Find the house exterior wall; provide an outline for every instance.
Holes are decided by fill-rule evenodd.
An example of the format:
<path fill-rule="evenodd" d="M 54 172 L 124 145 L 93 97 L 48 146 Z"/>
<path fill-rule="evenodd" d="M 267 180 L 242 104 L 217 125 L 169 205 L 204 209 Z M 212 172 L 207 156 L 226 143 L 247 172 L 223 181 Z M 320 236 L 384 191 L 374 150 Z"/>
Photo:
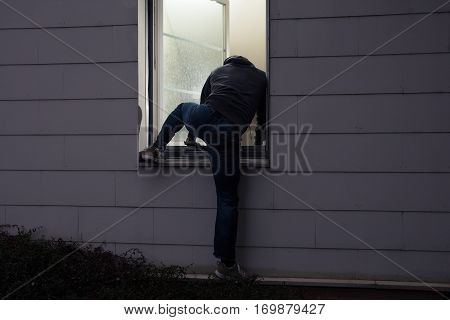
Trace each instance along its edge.
<path fill-rule="evenodd" d="M 440 5 L 442 1 L 404 0 L 400 1 L 360 0 L 330 1 L 270 0 L 270 110 L 272 117 L 284 112 L 272 122 L 283 127 L 296 126 L 281 136 L 272 135 L 273 141 L 302 139 L 301 125 L 313 125 L 303 150 L 311 166 L 312 174 L 298 173 L 292 157 L 285 167 L 243 177 L 240 189 L 241 203 L 238 257 L 247 268 L 264 275 L 342 279 L 361 279 L 450 282 L 450 124 L 450 81 L 448 73 L 450 61 L 450 9 L 448 5 L 358 64 L 360 59 Z M 101 235 L 94 241 L 119 254 L 136 246 L 151 260 L 172 264 L 191 265 L 196 272 L 210 271 L 215 262 L 211 254 L 215 213 L 215 195 L 211 175 L 178 168 L 167 169 L 172 175 L 138 175 L 136 162 L 138 143 L 136 131 L 138 95 L 137 40 L 137 0 L 48 0 L 44 1 L 8 0 L 9 4 L 26 17 L 0 3 L 0 222 L 30 227 L 43 226 L 43 235 L 86 241 L 133 211 L 128 219 Z M 274 143 L 270 146 L 272 161 L 288 148 Z M 312 91 L 356 62 L 354 67 L 305 98 Z M 39 29 L 45 26 L 51 34 Z"/>

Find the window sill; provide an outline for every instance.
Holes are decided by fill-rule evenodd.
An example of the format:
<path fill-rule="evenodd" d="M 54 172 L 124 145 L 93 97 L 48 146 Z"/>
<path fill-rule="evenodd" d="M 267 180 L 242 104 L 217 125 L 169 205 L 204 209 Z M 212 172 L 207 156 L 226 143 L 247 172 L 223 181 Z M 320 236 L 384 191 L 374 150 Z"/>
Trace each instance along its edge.
<path fill-rule="evenodd" d="M 158 164 L 146 161 L 139 157 L 139 170 L 144 170 L 156 167 L 191 167 L 210 168 L 210 161 L 206 152 L 206 151 L 188 147 L 169 147 L 166 152 L 163 159 Z M 264 147 L 248 146 L 243 146 L 241 149 L 241 157 L 240 162 L 242 167 L 247 168 L 262 168 L 269 167 L 269 162 L 268 155 Z"/>

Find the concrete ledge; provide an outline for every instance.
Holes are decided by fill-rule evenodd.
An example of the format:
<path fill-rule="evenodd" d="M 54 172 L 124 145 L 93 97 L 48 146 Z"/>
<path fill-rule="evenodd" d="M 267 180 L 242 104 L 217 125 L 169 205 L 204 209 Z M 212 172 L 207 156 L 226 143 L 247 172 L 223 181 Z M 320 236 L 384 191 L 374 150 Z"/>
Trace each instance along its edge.
<path fill-rule="evenodd" d="M 325 279 L 303 278 L 289 278 L 265 277 L 261 280 L 263 284 L 272 285 L 310 286 L 325 287 L 336 287 L 359 288 L 399 289 L 404 290 L 432 290 L 434 289 L 440 291 L 450 292 L 450 283 L 424 283 L 416 282 L 394 281 L 368 280 L 358 280 L 336 279 Z M 205 274 L 188 274 L 186 278 L 204 280 L 208 279 L 209 275 Z"/>

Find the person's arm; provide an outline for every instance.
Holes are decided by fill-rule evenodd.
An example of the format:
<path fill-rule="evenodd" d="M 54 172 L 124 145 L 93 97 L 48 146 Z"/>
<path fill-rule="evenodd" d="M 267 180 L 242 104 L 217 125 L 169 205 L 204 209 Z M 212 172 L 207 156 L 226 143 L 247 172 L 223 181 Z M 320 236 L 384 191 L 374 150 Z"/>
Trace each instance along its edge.
<path fill-rule="evenodd" d="M 207 99 L 211 92 L 211 86 L 210 82 L 211 74 L 207 79 L 203 87 L 201 94 L 200 100 L 200 104 L 201 104 L 205 103 L 206 99 Z"/>

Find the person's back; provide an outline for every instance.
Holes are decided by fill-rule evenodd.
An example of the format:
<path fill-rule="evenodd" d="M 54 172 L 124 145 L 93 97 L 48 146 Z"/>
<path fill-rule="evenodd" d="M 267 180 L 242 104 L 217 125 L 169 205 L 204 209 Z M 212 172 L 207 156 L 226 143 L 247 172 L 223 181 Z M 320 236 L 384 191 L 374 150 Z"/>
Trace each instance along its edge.
<path fill-rule="evenodd" d="M 259 125 L 265 123 L 265 113 L 266 97 L 267 79 L 265 73 L 254 66 L 250 61 L 243 57 L 239 56 L 231 56 L 224 61 L 224 65 L 213 71 L 207 80 L 202 91 L 201 100 L 201 104 L 203 104 L 211 106 L 227 118 L 237 124 L 242 125 L 249 125 L 257 112 Z"/>

